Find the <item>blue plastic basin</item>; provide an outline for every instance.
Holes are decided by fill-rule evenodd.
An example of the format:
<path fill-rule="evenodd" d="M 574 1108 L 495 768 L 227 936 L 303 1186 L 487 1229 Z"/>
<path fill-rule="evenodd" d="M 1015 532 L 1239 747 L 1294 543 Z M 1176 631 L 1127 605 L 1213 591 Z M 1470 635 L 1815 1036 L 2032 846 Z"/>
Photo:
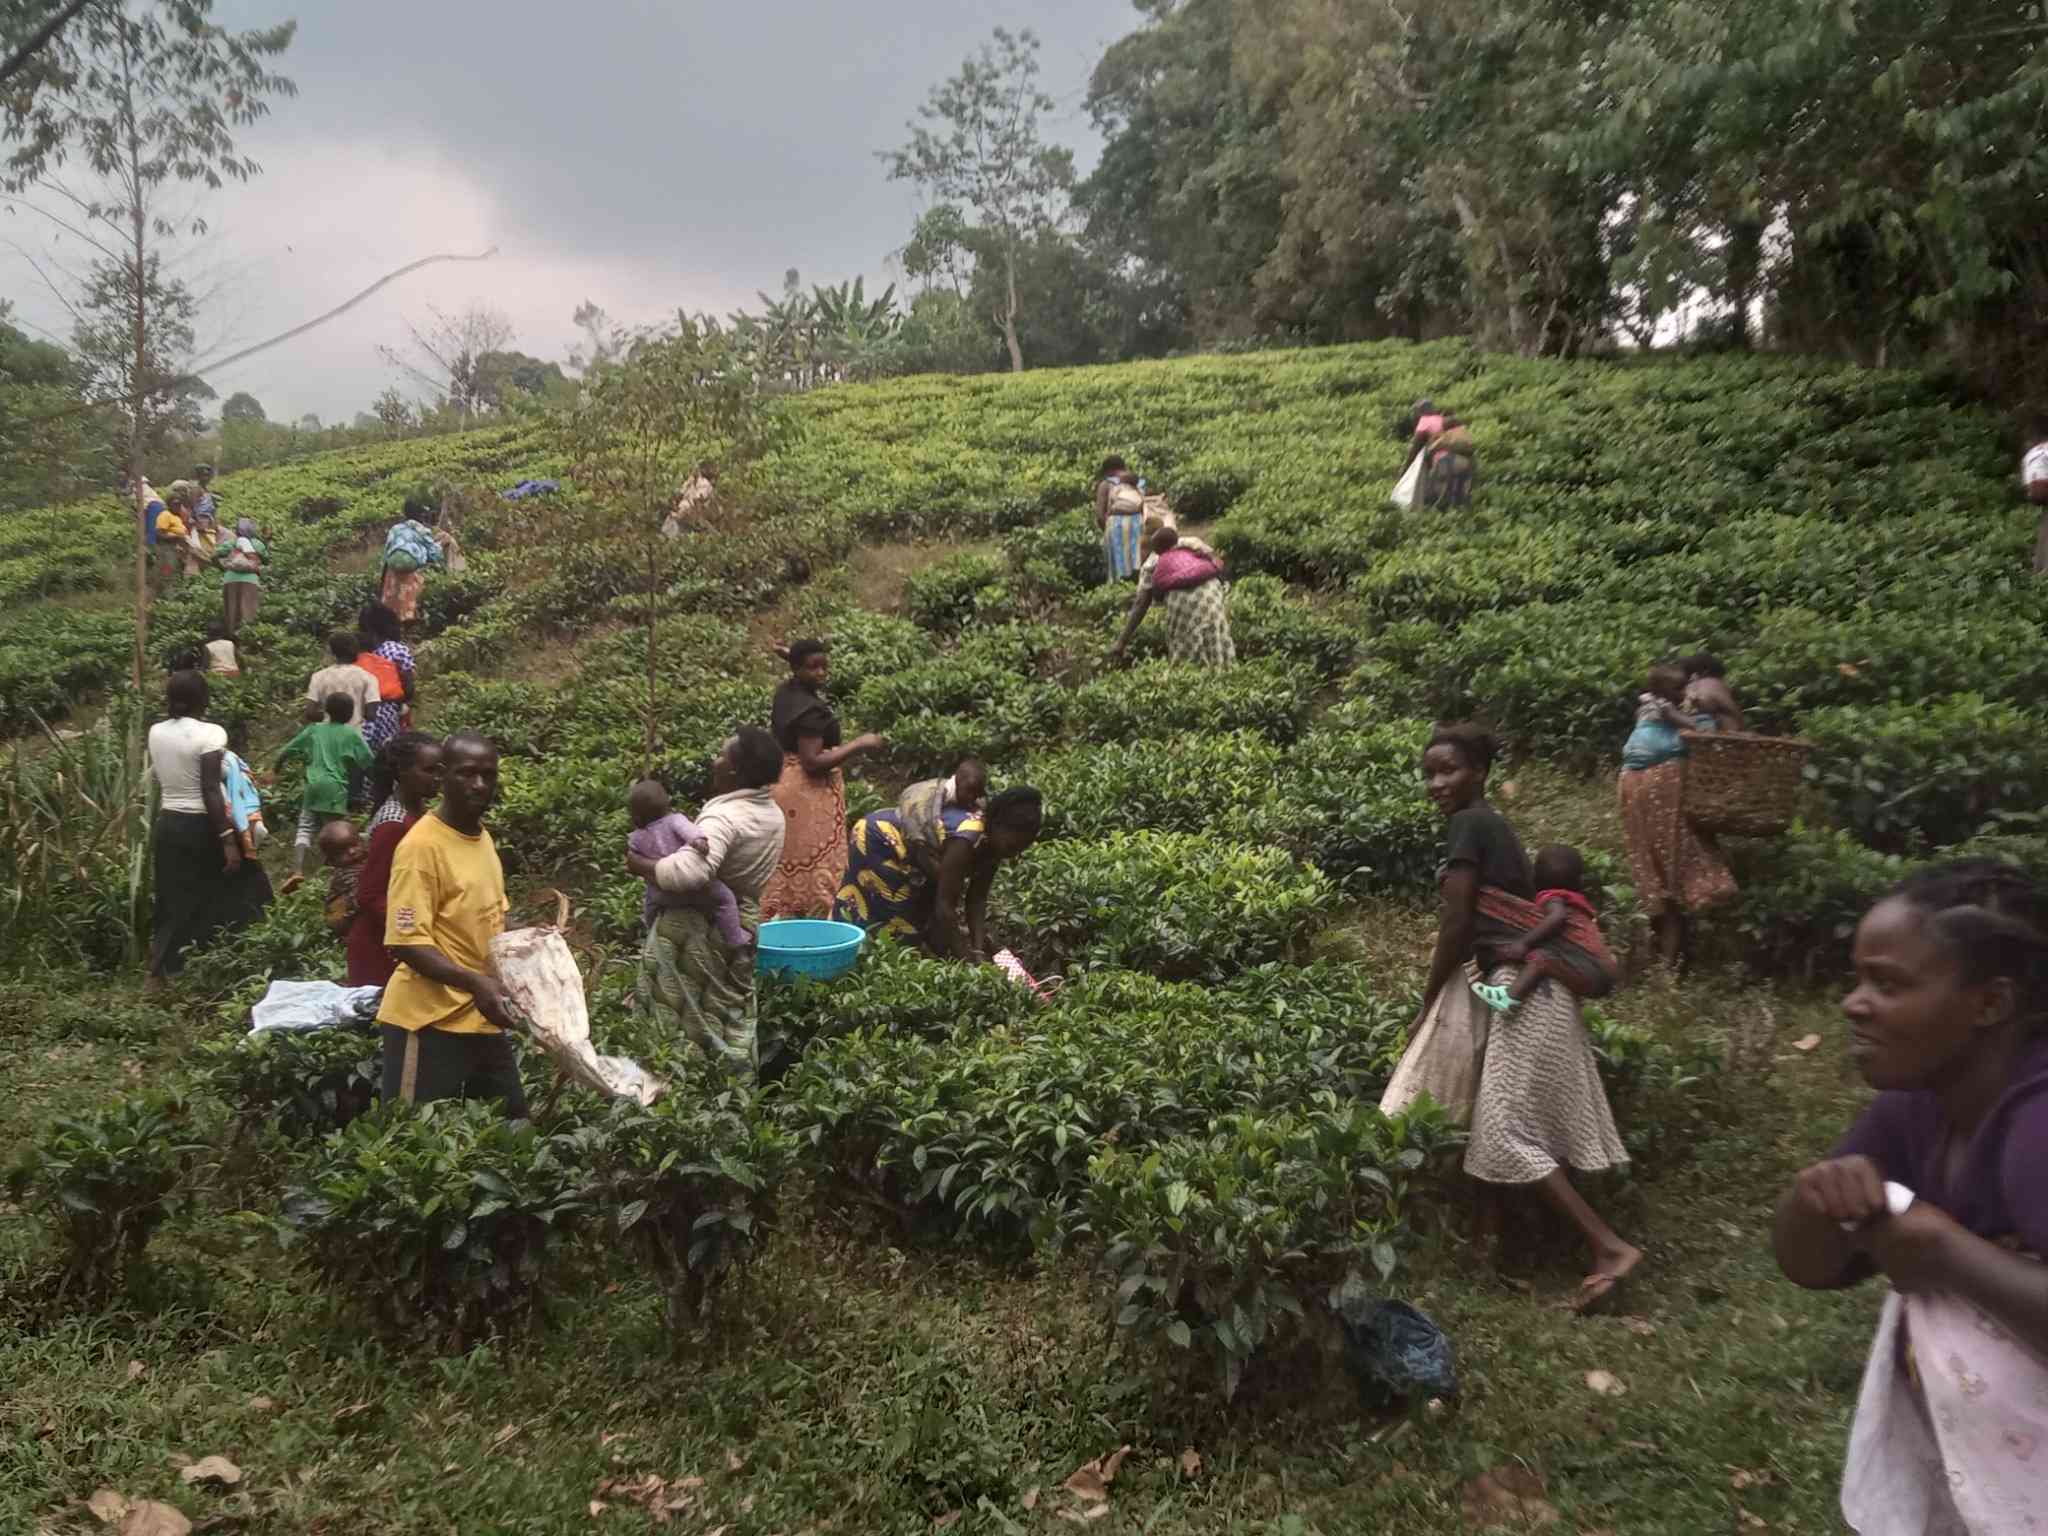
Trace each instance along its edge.
<path fill-rule="evenodd" d="M 857 925 L 833 921 L 809 919 L 782 919 L 768 922 L 759 927 L 757 941 L 757 973 L 764 975 L 827 980 L 841 976 L 855 967 L 867 938 L 866 932 Z"/>

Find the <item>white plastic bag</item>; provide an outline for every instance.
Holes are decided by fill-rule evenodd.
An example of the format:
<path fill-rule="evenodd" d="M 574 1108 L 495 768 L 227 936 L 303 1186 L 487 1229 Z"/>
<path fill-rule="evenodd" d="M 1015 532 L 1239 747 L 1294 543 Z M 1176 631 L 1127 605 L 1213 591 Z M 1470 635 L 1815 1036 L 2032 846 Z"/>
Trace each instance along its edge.
<path fill-rule="evenodd" d="M 1418 451 L 1392 490 L 1390 498 L 1393 504 L 1403 507 L 1412 507 L 1419 488 L 1424 452 Z"/>
<path fill-rule="evenodd" d="M 330 1027 L 368 1017 L 373 1018 L 381 987 L 349 988 L 331 981 L 273 981 L 252 1012 L 251 1034 L 273 1030 L 306 1031 Z"/>
<path fill-rule="evenodd" d="M 644 1107 L 653 1103 L 667 1086 L 628 1058 L 599 1056 L 590 1043 L 589 1020 L 580 970 L 559 926 L 566 920 L 568 900 L 557 893 L 560 907 L 556 926 L 521 928 L 495 936 L 489 946 L 491 964 L 515 1013 L 520 1016 L 532 1038 L 570 1079 L 616 1097 L 627 1098 Z"/>

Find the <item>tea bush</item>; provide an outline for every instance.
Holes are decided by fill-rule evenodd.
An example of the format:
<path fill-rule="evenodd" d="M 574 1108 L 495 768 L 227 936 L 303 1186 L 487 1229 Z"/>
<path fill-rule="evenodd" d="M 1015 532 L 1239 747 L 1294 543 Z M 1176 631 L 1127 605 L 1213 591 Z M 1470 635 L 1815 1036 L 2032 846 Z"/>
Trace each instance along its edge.
<path fill-rule="evenodd" d="M 1290 752 L 1281 787 L 1286 798 L 1311 819 L 1310 849 L 1316 865 L 1349 894 L 1422 882 L 1433 872 L 1442 836 L 1442 819 L 1423 793 L 1419 772 L 1420 756 L 1433 727 L 1423 721 L 1386 716 L 1356 700 L 1329 712 Z"/>
<path fill-rule="evenodd" d="M 279 1236 L 299 1247 L 345 1303 L 363 1310 L 394 1337 L 458 1352 L 501 1331 L 529 1323 L 540 1313 L 559 1252 L 559 1236 L 591 1209 L 587 1175 L 568 1160 L 562 1146 L 527 1123 L 508 1124 L 495 1104 L 446 1101 L 420 1106 L 394 1106 L 364 1115 L 312 1146 L 295 1169 L 284 1203 Z"/>
<path fill-rule="evenodd" d="M 1248 731 L 1071 747 L 1031 758 L 1010 777 L 1030 780 L 1045 796 L 1044 838 L 1100 839 L 1120 831 L 1151 829 L 1203 832 L 1224 841 L 1306 850 L 1317 817 L 1286 791 L 1294 753 Z"/>
<path fill-rule="evenodd" d="M 348 1028 L 330 1028 L 301 1032 L 272 1030 L 250 1035 L 232 1034 L 203 1042 L 196 1048 L 195 1078 L 223 1103 L 243 1130 L 267 1128 L 296 1139 L 340 1129 L 375 1106 L 382 1082 L 380 1039 L 374 1032 Z"/>
<path fill-rule="evenodd" d="M 904 604 L 911 619 L 925 629 L 941 634 L 955 633 L 970 621 L 995 622 L 1013 616 L 1014 603 L 1005 584 L 1006 571 L 1002 558 L 992 555 L 963 552 L 913 573 L 906 582 Z"/>
<path fill-rule="evenodd" d="M 1985 827 L 1997 812 L 2037 808 L 2048 801 L 2048 748 L 2041 721 L 2009 703 L 1993 703 L 1974 693 L 1899 704 L 1830 707 L 1813 711 L 1802 719 L 1800 731 L 1819 747 L 1808 763 L 1808 777 L 1826 798 L 1836 820 L 1870 846 L 1893 852 L 1911 852 L 1963 841 Z"/>
<path fill-rule="evenodd" d="M 1099 678 L 1074 691 L 1070 711 L 1071 724 L 1078 739 L 1093 744 L 1121 743 L 1184 734 L 1253 730 L 1282 746 L 1297 739 L 1307 721 L 1315 689 L 1313 675 L 1270 659 L 1222 670 L 1162 662 L 1140 664 L 1127 672 Z"/>
<path fill-rule="evenodd" d="M 1115 1327 L 1139 1342 L 1187 1350 L 1209 1365 L 1227 1398 L 1235 1395 L 1246 1367 L 1262 1350 L 1301 1331 L 1310 1308 L 1354 1270 L 1370 1266 L 1383 1282 L 1392 1277 L 1406 1233 L 1402 1209 L 1408 1186 L 1451 1135 L 1431 1110 L 1395 1120 L 1324 1091 L 1297 1114 L 1225 1116 L 1205 1136 L 1189 1136 L 1153 1149 L 1110 1147 L 1090 1160 L 1084 1229 L 1103 1246 L 1103 1264 L 1117 1282 L 1108 1309 Z"/>
<path fill-rule="evenodd" d="M 1325 680 L 1339 676 L 1354 664 L 1361 644 L 1361 625 L 1291 595 L 1282 583 L 1269 575 L 1253 575 L 1229 584 L 1229 614 L 1234 646 L 1241 662 L 1273 657 Z"/>
<path fill-rule="evenodd" d="M 1021 860 L 1003 890 L 1005 919 L 1015 930 L 1016 947 L 1036 976 L 1077 967 L 1112 966 L 1148 972 L 1164 979 L 1222 979 L 1245 968 L 1280 958 L 1302 943 L 1335 906 L 1335 888 L 1319 870 L 1297 866 L 1283 850 L 1221 843 L 1196 832 L 1143 831 L 1115 834 L 1099 842 L 1043 841 Z"/>
<path fill-rule="evenodd" d="M 708 1314 L 725 1278 L 757 1254 L 772 1233 L 778 1191 L 793 1159 L 787 1135 L 739 1087 L 707 1087 L 700 1076 L 679 1081 L 649 1108 L 615 1102 L 607 1118 L 568 1139 L 590 1157 L 604 1184 L 611 1229 L 645 1260 L 664 1284 L 670 1328 L 678 1331 Z"/>
<path fill-rule="evenodd" d="M 63 1286 L 92 1301 L 105 1297 L 121 1282 L 167 1216 L 189 1170 L 207 1143 L 186 1102 L 176 1094 L 145 1094 L 120 1099 L 105 1107 L 52 1121 L 18 1157 L 7 1175 L 10 1198 L 41 1214 L 64 1245 Z"/>

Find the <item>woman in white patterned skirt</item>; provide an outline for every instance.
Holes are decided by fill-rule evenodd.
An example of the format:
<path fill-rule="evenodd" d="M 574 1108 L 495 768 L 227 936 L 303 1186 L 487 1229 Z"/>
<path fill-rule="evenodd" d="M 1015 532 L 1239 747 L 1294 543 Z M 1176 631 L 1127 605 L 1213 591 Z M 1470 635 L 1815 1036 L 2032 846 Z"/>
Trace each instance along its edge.
<path fill-rule="evenodd" d="M 1572 992 L 1546 978 L 1511 1012 L 1490 1018 L 1471 992 L 1471 976 L 1505 987 L 1520 969 L 1500 954 L 1518 936 L 1509 914 L 1535 894 L 1529 860 L 1512 826 L 1483 798 L 1496 747 L 1484 728 L 1468 724 L 1438 727 L 1421 760 L 1427 792 L 1447 818 L 1446 854 L 1439 878 L 1442 915 L 1422 1011 L 1411 1033 L 1411 1043 L 1380 1104 L 1384 1112 L 1398 1114 L 1426 1091 L 1455 1115 L 1471 1117 L 1464 1169 L 1481 1184 L 1479 1224 L 1482 1243 L 1498 1238 L 1501 1192 L 1508 1187 L 1530 1188 L 1570 1221 L 1587 1243 L 1594 1260 L 1573 1301 L 1580 1312 L 1606 1307 L 1643 1255 L 1615 1233 L 1572 1186 L 1569 1171 L 1599 1171 L 1627 1162 Z"/>

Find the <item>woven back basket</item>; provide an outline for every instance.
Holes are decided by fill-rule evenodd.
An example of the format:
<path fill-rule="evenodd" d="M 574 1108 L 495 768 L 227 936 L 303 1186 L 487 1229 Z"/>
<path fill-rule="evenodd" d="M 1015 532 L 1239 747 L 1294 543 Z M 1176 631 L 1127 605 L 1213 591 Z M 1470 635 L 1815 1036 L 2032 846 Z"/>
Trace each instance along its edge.
<path fill-rule="evenodd" d="M 1736 732 L 1688 731 L 1680 733 L 1687 748 L 1681 802 L 1682 812 L 1700 831 L 1725 836 L 1773 836 L 1784 831 L 1793 818 L 1804 767 L 1813 744 L 1802 740 Z"/>

